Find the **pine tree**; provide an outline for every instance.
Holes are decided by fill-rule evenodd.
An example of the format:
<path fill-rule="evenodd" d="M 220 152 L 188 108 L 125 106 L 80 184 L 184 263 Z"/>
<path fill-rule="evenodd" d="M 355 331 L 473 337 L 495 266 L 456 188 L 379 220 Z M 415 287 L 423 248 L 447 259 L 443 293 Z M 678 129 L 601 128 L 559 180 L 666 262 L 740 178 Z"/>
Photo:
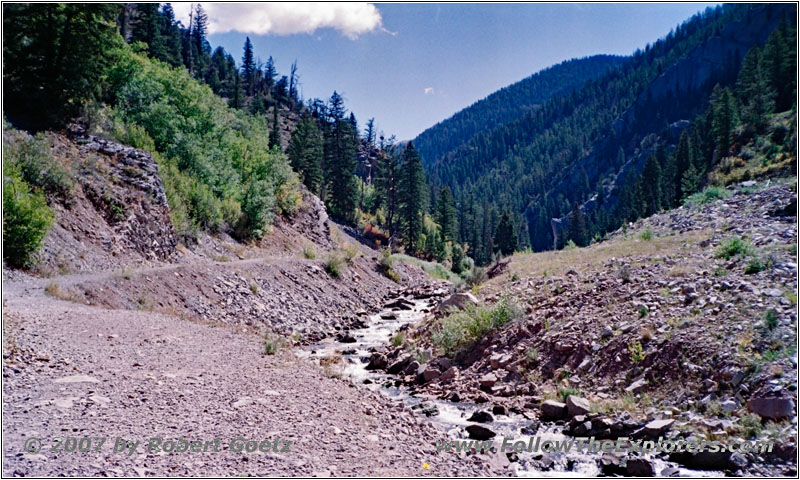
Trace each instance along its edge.
<path fill-rule="evenodd" d="M 325 175 L 326 192 L 332 215 L 337 218 L 349 222 L 353 220 L 358 197 L 358 185 L 353 181 L 357 163 L 356 154 L 355 135 L 348 121 L 344 119 L 345 112 L 343 99 L 335 90 L 329 102 L 329 120 L 326 134 L 324 175 Z"/>
<path fill-rule="evenodd" d="M 661 187 L 661 170 L 655 156 L 650 154 L 646 161 L 643 169 L 641 178 L 644 190 L 644 199 L 646 206 L 645 216 L 649 216 L 661 209 L 661 200 L 662 196 Z"/>
<path fill-rule="evenodd" d="M 399 189 L 400 207 L 403 223 L 403 233 L 406 246 L 410 252 L 417 251 L 423 224 L 423 212 L 426 206 L 426 185 L 424 172 L 420 158 L 412 142 L 409 142 L 403 154 Z"/>
<path fill-rule="evenodd" d="M 248 36 L 246 39 L 244 46 L 244 53 L 242 59 L 242 75 L 245 81 L 246 89 L 248 95 L 253 95 L 253 89 L 255 78 L 255 64 L 252 44 Z"/>
<path fill-rule="evenodd" d="M 722 88 L 718 90 L 719 86 L 717 86 L 712 94 L 713 116 L 713 120 L 712 129 L 714 133 L 715 143 L 715 151 L 718 158 L 722 158 L 728 155 L 730 149 L 731 135 L 733 125 L 732 100 L 728 88 Z"/>
<path fill-rule="evenodd" d="M 514 233 L 514 226 L 510 214 L 506 211 L 504 211 L 497 226 L 497 227 L 494 237 L 496 242 L 496 246 L 502 255 L 510 255 L 516 250 L 517 244 L 517 239 Z"/>
<path fill-rule="evenodd" d="M 440 190 L 438 201 L 437 215 L 436 219 L 440 226 L 442 239 L 446 242 L 455 240 L 457 230 L 455 222 L 456 218 L 456 213 L 454 200 L 449 188 L 446 186 Z"/>
<path fill-rule="evenodd" d="M 583 247 L 588 245 L 590 238 L 585 216 L 582 210 L 577 202 L 575 202 L 569 215 L 568 232 L 568 238 L 574 242 L 578 246 Z"/>
<path fill-rule="evenodd" d="M 684 130 L 681 135 L 679 142 L 678 148 L 675 154 L 675 163 L 676 167 L 673 185 L 674 185 L 678 188 L 672 192 L 673 194 L 672 203 L 676 204 L 685 197 L 686 193 L 682 190 L 682 181 L 684 174 L 692 164 L 691 159 L 689 136 L 686 130 Z"/>
<path fill-rule="evenodd" d="M 684 173 L 681 183 L 681 191 L 684 199 L 693 193 L 697 192 L 700 188 L 702 184 L 702 174 L 695 166 L 693 162 L 688 169 Z"/>
<path fill-rule="evenodd" d="M 280 129 L 278 111 L 278 107 L 276 104 L 273 108 L 273 117 L 271 129 L 269 135 L 269 148 L 278 147 L 279 149 L 281 148 L 280 135 Z"/>
<path fill-rule="evenodd" d="M 367 144 L 371 146 L 375 144 L 375 138 L 376 134 L 375 129 L 375 118 L 370 118 L 367 122 L 365 130 L 365 139 Z"/>
<path fill-rule="evenodd" d="M 307 115 L 298 124 L 291 138 L 286 152 L 292 166 L 301 177 L 304 184 L 313 194 L 319 194 L 319 189 L 322 179 L 323 139 L 314 119 Z"/>
<path fill-rule="evenodd" d="M 268 92 L 272 92 L 272 90 L 275 84 L 275 80 L 278 74 L 274 64 L 273 56 L 270 56 L 265 67 L 264 74 L 265 85 Z"/>
<path fill-rule="evenodd" d="M 386 223 L 390 237 L 396 233 L 395 222 L 394 222 L 399 203 L 398 198 L 399 169 L 398 162 L 395 156 L 395 137 L 393 136 L 388 139 L 381 138 L 381 146 L 378 157 L 377 168 L 375 179 L 375 187 L 378 198 L 378 204 L 385 207 L 386 219 Z"/>

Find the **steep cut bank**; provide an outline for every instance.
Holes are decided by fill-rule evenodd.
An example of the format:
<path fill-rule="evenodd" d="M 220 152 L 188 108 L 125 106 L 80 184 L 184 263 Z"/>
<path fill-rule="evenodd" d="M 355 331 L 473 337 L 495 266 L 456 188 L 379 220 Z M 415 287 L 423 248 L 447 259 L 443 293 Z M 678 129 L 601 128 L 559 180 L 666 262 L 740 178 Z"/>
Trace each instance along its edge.
<path fill-rule="evenodd" d="M 45 240 L 32 273 L 45 277 L 35 282 L 41 287 L 48 287 L 53 295 L 76 302 L 116 309 L 159 311 L 192 320 L 222 324 L 311 341 L 344 332 L 362 322 L 364 316 L 405 287 L 424 284 L 429 278 L 416 267 L 396 262 L 397 282 L 387 277 L 379 266 L 379 253 L 361 245 L 328 219 L 323 203 L 315 196 L 305 191 L 300 208 L 291 216 L 280 216 L 267 234 L 257 242 L 242 243 L 222 233 L 215 235 L 201 234 L 194 240 L 180 242 L 171 224 L 170 210 L 156 164 L 149 153 L 93 136 L 50 133 L 37 137 L 52 161 L 64 165 L 72 181 L 69 195 L 49 199 L 56 220 Z M 8 131 L 10 142 L 32 140 L 20 132 Z M 4 278 L 13 279 L 21 274 L 4 268 Z"/>

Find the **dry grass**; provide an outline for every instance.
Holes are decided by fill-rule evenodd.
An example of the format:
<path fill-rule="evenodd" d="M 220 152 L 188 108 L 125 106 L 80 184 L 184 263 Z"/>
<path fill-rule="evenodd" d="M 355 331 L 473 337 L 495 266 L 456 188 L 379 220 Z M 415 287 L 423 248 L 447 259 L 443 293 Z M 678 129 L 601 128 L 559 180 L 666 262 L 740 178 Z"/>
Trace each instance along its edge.
<path fill-rule="evenodd" d="M 50 282 L 45 288 L 45 293 L 50 296 L 63 300 L 68 301 L 74 301 L 75 297 L 69 290 L 63 288 L 54 282 Z"/>
<path fill-rule="evenodd" d="M 513 255 L 510 272 L 520 277 L 528 276 L 540 278 L 546 275 L 563 275 L 570 269 L 578 270 L 578 266 L 584 270 L 593 270 L 600 267 L 611 259 L 621 259 L 642 256 L 653 256 L 657 255 L 663 257 L 670 251 L 677 251 L 685 243 L 696 244 L 710 237 L 710 232 L 696 231 L 683 234 L 654 237 L 649 241 L 642 241 L 636 238 L 616 239 L 583 248 L 535 253 L 518 253 Z M 497 277 L 493 282 L 503 282 L 504 278 Z"/>

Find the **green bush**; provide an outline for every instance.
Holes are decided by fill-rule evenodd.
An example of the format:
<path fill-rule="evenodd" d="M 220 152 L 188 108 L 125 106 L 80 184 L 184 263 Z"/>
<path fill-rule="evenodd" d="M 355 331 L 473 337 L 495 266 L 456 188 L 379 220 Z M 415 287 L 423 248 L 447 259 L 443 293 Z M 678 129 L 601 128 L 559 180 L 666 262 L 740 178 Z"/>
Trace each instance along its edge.
<path fill-rule="evenodd" d="M 744 271 L 745 274 L 755 274 L 760 272 L 764 270 L 764 265 L 760 259 L 756 258 L 752 258 L 748 263 Z"/>
<path fill-rule="evenodd" d="M 54 218 L 43 193 L 32 191 L 22 177 L 19 167 L 10 162 L 4 162 L 3 167 L 3 259 L 12 267 L 22 267 L 32 262 L 35 254 L 40 247 Z"/>
<path fill-rule="evenodd" d="M 492 306 L 469 306 L 463 310 L 454 312 L 441 319 L 437 328 L 431 340 L 448 355 L 453 355 L 477 342 L 493 330 L 513 320 L 522 316 L 523 312 L 519 306 L 507 298 L 503 298 Z"/>
<path fill-rule="evenodd" d="M 735 256 L 740 255 L 744 257 L 752 255 L 754 251 L 752 246 L 747 238 L 735 237 L 722 242 L 715 255 L 718 258 L 723 258 L 728 260 Z"/>
<path fill-rule="evenodd" d="M 43 190 L 46 194 L 64 201 L 69 201 L 75 183 L 66 167 L 52 157 L 49 141 L 43 132 L 31 137 L 21 132 L 11 131 L 8 136 L 15 137 L 12 141 L 4 141 L 4 162 L 17 164 L 22 178 L 29 186 Z"/>
<path fill-rule="evenodd" d="M 333 251 L 328 257 L 325 264 L 325 269 L 327 273 L 331 276 L 335 278 L 339 278 L 341 276 L 345 262 L 341 255 Z"/>
<path fill-rule="evenodd" d="M 269 149 L 266 119 L 233 109 L 206 86 L 196 81 L 183 69 L 175 69 L 126 49 L 108 74 L 109 93 L 113 107 L 109 116 L 114 124 L 110 130 L 119 140 L 158 154 L 156 158 L 161 167 L 170 207 L 177 206 L 177 212 L 172 215 L 176 230 L 183 235 L 194 236 L 198 230 L 217 231 L 227 227 L 241 238 L 257 238 L 265 234 L 275 215 L 290 215 L 296 211 L 301 202 L 298 178 L 278 148 Z"/>
<path fill-rule="evenodd" d="M 683 205 L 691 206 L 702 205 L 720 199 L 728 198 L 732 193 L 723 187 L 715 186 L 709 186 L 703 190 L 687 197 Z"/>
<path fill-rule="evenodd" d="M 641 240 L 648 241 L 652 240 L 653 236 L 653 234 L 652 229 L 648 228 L 641 233 L 640 233 L 639 237 Z"/>

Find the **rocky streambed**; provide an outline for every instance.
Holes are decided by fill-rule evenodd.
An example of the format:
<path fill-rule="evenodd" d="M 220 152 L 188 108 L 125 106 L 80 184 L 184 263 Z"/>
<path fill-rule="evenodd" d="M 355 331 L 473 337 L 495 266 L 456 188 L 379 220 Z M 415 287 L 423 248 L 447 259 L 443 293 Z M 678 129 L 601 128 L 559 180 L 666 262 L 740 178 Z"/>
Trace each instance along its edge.
<path fill-rule="evenodd" d="M 728 453 L 712 453 L 676 456 L 614 452 L 587 452 L 586 446 L 580 451 L 573 445 L 572 451 L 542 451 L 544 442 L 561 445 L 578 437 L 593 437 L 598 440 L 628 437 L 638 441 L 654 440 L 660 437 L 680 439 L 680 433 L 671 430 L 674 420 L 657 418 L 645 422 L 635 421 L 628 413 L 613 417 L 591 412 L 587 401 L 578 397 L 570 397 L 565 404 L 552 400 L 509 407 L 486 396 L 467 400 L 452 395 L 443 399 L 417 390 L 416 386 L 453 374 L 453 366 L 431 361 L 431 353 L 426 351 L 409 352 L 392 344 L 400 344 L 404 331 L 432 314 L 447 295 L 447 289 L 441 286 L 430 286 L 405 291 L 385 304 L 383 310 L 366 318 L 361 326 L 297 351 L 299 356 L 319 363 L 330 375 L 343 377 L 362 387 L 378 392 L 401 403 L 442 428 L 441 455 L 457 455 L 465 459 L 483 452 L 476 452 L 484 443 L 452 443 L 456 441 L 492 441 L 495 448 L 500 449 L 505 439 L 510 439 L 509 450 L 513 450 L 512 443 L 525 442 L 524 451 L 495 453 L 493 461 L 502 461 L 511 475 L 522 476 L 719 476 L 736 470 L 747 463 L 743 457 Z M 538 440 L 537 449 L 530 448 Z"/>

